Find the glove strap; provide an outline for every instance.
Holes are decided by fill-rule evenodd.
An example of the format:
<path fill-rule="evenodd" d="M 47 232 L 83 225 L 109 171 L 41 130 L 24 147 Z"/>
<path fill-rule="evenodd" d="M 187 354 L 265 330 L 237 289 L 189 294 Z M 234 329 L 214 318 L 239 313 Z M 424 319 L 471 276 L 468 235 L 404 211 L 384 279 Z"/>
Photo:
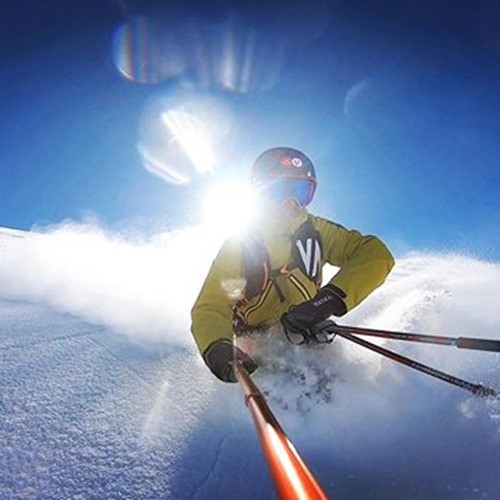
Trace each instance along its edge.
<path fill-rule="evenodd" d="M 304 331 L 300 331 L 296 330 L 292 332 L 288 330 L 282 322 L 284 332 L 287 339 L 292 345 L 321 344 L 325 344 L 332 343 L 336 335 L 337 334 L 332 334 L 325 331 L 320 328 L 314 327 L 312 329 Z"/>

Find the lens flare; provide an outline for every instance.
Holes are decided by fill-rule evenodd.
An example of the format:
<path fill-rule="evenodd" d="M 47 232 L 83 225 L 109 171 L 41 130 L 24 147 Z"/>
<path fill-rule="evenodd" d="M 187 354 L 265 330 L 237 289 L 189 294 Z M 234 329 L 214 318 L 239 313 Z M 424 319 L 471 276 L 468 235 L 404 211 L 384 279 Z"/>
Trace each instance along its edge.
<path fill-rule="evenodd" d="M 162 113 L 162 119 L 171 135 L 173 140 L 180 146 L 195 168 L 201 174 L 212 173 L 216 160 L 210 139 L 210 135 L 209 131 L 203 122 L 196 117 L 181 109 L 173 109 Z"/>
<path fill-rule="evenodd" d="M 145 84 L 155 84 L 184 74 L 192 61 L 192 46 L 188 43 L 191 38 L 190 26 L 184 21 L 173 22 L 169 18 L 153 19 L 146 17 L 137 17 L 119 26 L 114 34 L 113 45 L 113 60 L 120 73 L 126 78 L 132 81 Z"/>
<path fill-rule="evenodd" d="M 242 93 L 269 89 L 275 86 L 279 81 L 284 63 L 288 37 L 281 32 L 285 27 L 276 25 L 276 29 L 259 29 L 243 17 L 235 14 L 228 14 L 224 20 L 214 21 L 202 20 L 172 11 L 162 10 L 135 18 L 117 27 L 114 34 L 112 48 L 113 60 L 120 74 L 130 81 L 143 84 L 156 84 L 175 79 L 188 86 L 222 89 L 229 92 Z"/>
<path fill-rule="evenodd" d="M 280 78 L 285 56 L 285 47 L 282 39 L 258 31 L 247 25 L 237 18 L 233 17 L 221 26 L 218 37 L 212 35 L 211 42 L 213 58 L 212 71 L 215 81 L 223 89 L 237 93 L 247 93 L 257 90 L 266 90 L 274 87 L 278 82 Z"/>
<path fill-rule="evenodd" d="M 218 165 L 224 161 L 223 140 L 229 132 L 231 124 L 230 115 L 220 102 L 213 99 L 181 93 L 166 98 L 162 97 L 152 100 L 145 108 L 140 124 L 138 148 L 144 166 L 148 171 L 170 183 L 179 184 L 186 184 L 198 177 L 213 173 Z"/>

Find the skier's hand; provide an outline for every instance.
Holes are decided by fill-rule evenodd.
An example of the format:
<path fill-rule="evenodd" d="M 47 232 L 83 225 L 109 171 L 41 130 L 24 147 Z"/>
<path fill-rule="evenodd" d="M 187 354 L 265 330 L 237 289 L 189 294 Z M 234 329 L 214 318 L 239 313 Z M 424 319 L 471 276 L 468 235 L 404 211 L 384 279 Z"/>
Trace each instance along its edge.
<path fill-rule="evenodd" d="M 237 382 L 233 367 L 234 362 L 238 361 L 242 363 L 247 372 L 251 373 L 256 370 L 258 366 L 254 360 L 246 353 L 238 347 L 234 346 L 232 342 L 226 339 L 220 339 L 210 344 L 203 354 L 203 359 L 208 367 L 217 378 L 224 382 Z"/>
<path fill-rule="evenodd" d="M 346 313 L 347 309 L 343 299 L 344 294 L 342 290 L 332 285 L 327 285 L 321 288 L 313 299 L 304 302 L 292 308 L 289 312 L 284 314 L 281 319 L 284 328 L 288 332 L 307 336 L 310 332 L 312 328 L 332 315 L 341 316 Z"/>

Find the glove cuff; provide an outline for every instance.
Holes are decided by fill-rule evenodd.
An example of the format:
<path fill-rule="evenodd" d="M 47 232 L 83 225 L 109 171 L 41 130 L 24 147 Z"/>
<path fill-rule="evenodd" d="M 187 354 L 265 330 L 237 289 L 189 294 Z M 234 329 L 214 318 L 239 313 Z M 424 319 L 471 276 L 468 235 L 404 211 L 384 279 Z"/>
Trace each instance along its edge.
<path fill-rule="evenodd" d="M 312 301 L 320 316 L 322 316 L 322 320 L 327 318 L 332 315 L 339 317 L 347 313 L 347 307 L 343 299 L 346 298 L 345 292 L 333 284 L 328 284 L 320 289 Z"/>
<path fill-rule="evenodd" d="M 203 353 L 203 358 L 207 366 L 216 377 L 225 382 L 236 382 L 232 365 L 234 357 L 233 343 L 226 339 L 218 339 L 210 344 Z"/>
<path fill-rule="evenodd" d="M 203 358 L 207 366 L 215 376 L 224 382 L 229 382 L 233 383 L 237 382 L 233 367 L 235 358 L 244 365 L 249 374 L 256 370 L 258 366 L 250 356 L 236 346 L 228 339 L 218 339 L 210 344 L 205 350 L 203 354 Z"/>

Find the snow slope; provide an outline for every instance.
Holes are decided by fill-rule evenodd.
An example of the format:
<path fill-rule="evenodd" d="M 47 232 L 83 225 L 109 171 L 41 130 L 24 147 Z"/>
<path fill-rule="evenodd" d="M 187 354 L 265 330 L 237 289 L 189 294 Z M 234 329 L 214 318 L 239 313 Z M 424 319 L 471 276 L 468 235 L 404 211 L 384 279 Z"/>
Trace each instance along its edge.
<path fill-rule="evenodd" d="M 196 354 L 189 332 L 189 308 L 219 242 L 211 240 L 201 229 L 187 229 L 145 241 L 108 233 L 96 227 L 68 224 L 34 235 L 0 230 L 0 432 L 0 498 L 271 498 L 274 494 L 253 426 L 237 387 L 217 382 L 208 372 Z M 269 394 L 269 402 L 297 448 L 330 495 L 340 498 L 407 499 L 444 499 L 497 498 L 500 487 L 500 407 L 471 397 L 465 392 L 399 366 L 338 338 L 331 346 L 312 349 L 282 345 L 275 338 L 260 345 L 266 365 L 273 365 L 274 374 L 261 368 L 254 378 Z M 344 319 L 342 323 L 442 334 L 499 338 L 500 265 L 464 256 L 411 254 L 401 259 L 387 284 Z M 389 347 L 456 374 L 500 389 L 499 355 L 440 347 L 386 342 Z M 184 265 L 192 247 L 205 249 L 206 260 Z"/>

